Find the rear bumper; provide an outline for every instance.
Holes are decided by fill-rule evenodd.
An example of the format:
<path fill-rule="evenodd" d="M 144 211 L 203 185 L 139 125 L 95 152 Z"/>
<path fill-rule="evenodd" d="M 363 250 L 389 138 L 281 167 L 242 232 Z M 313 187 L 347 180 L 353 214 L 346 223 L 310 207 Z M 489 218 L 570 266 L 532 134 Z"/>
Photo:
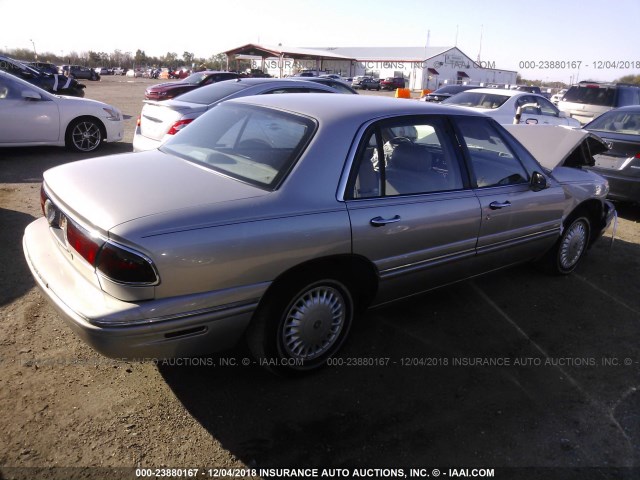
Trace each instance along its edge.
<path fill-rule="evenodd" d="M 133 151 L 138 152 L 156 149 L 164 143 L 164 139 L 159 141 L 154 139 L 148 138 L 141 134 L 141 129 L 138 125 L 134 133 L 133 144 Z"/>
<path fill-rule="evenodd" d="M 79 337 L 93 348 L 107 357 L 132 360 L 191 357 L 232 348 L 242 336 L 258 303 L 260 292 L 266 290 L 267 285 L 261 285 L 242 299 L 236 294 L 236 302 L 216 305 L 206 302 L 212 295 L 192 295 L 169 299 L 154 300 L 134 303 L 121 301 L 110 296 L 79 273 L 60 252 L 53 243 L 46 220 L 42 218 L 31 223 L 24 232 L 23 245 L 25 257 L 32 274 L 41 290 L 71 328 Z M 167 313 L 158 317 L 158 312 Z"/>

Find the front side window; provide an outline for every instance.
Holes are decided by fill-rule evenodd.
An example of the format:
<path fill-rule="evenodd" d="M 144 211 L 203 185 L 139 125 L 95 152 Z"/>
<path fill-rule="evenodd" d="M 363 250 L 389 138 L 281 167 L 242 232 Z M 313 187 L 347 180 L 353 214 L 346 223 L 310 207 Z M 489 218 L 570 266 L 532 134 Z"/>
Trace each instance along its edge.
<path fill-rule="evenodd" d="M 350 198 L 369 198 L 430 193 L 462 189 L 463 185 L 462 175 L 455 153 L 439 119 L 398 122 L 383 122 L 370 129 L 362 141 L 354 163 L 355 169 Z"/>
<path fill-rule="evenodd" d="M 540 107 L 541 114 L 548 116 L 559 117 L 559 110 L 550 102 L 542 98 L 538 98 L 538 102 Z"/>
<path fill-rule="evenodd" d="M 219 105 L 199 118 L 160 148 L 162 150 L 244 182 L 266 189 L 275 189 L 297 160 L 315 130 L 315 122 L 309 118 L 255 106 L 233 105 Z"/>
<path fill-rule="evenodd" d="M 509 146 L 505 144 L 498 132 L 488 119 L 477 117 L 458 117 L 456 121 L 467 149 L 475 178 L 476 184 L 478 188 L 528 183 L 528 174 Z"/>

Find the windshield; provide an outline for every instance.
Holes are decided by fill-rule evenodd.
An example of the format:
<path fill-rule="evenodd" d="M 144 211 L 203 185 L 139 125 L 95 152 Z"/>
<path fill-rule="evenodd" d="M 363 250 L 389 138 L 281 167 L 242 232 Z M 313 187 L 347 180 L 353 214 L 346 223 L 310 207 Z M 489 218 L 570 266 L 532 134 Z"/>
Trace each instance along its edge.
<path fill-rule="evenodd" d="M 616 87 L 584 86 L 571 86 L 562 99 L 567 102 L 613 107 L 615 100 Z"/>
<path fill-rule="evenodd" d="M 447 99 L 442 102 L 444 104 L 460 105 L 461 106 L 486 109 L 496 109 L 503 105 L 510 97 L 508 96 L 491 93 L 486 93 L 467 91 L 469 92 L 462 92 Z"/>
<path fill-rule="evenodd" d="M 254 106 L 222 104 L 203 115 L 159 149 L 164 152 L 173 154 L 244 182 L 266 189 L 275 189 L 294 164 L 315 130 L 315 122 L 308 118 L 267 108 Z"/>
<path fill-rule="evenodd" d="M 587 130 L 593 130 L 635 135 L 640 135 L 640 112 L 613 111 L 599 117 L 586 126 Z"/>
<path fill-rule="evenodd" d="M 231 81 L 227 82 L 225 81 L 216 83 L 196 89 L 181 95 L 178 99 L 181 101 L 198 104 L 211 105 L 232 94 L 249 87 L 250 85 L 241 82 Z"/>
<path fill-rule="evenodd" d="M 208 76 L 208 74 L 202 72 L 198 72 L 191 75 L 181 80 L 181 83 L 186 83 L 191 84 L 198 85 L 204 81 Z"/>

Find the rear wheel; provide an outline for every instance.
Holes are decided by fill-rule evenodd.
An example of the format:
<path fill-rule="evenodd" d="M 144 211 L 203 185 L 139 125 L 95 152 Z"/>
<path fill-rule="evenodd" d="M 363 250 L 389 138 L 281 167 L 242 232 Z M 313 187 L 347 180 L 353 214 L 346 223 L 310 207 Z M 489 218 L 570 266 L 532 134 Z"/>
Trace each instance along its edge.
<path fill-rule="evenodd" d="M 346 285 L 338 279 L 320 276 L 286 282 L 270 291 L 259 308 L 247 333 L 247 338 L 250 349 L 261 365 L 273 371 L 288 374 L 299 374 L 319 368 L 341 348 L 348 334 L 354 317 L 354 301 L 351 293 Z"/>

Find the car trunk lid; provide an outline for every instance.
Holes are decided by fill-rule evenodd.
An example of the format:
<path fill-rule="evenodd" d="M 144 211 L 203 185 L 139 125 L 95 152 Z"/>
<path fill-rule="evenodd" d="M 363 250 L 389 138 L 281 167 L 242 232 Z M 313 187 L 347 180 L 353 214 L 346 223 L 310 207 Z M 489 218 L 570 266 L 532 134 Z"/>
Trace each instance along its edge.
<path fill-rule="evenodd" d="M 140 120 L 140 133 L 145 137 L 160 141 L 164 136 L 176 122 L 186 115 L 198 112 L 207 108 L 200 106 L 194 107 L 189 104 L 174 102 L 169 106 L 166 102 L 150 101 L 146 101 L 142 110 Z"/>
<path fill-rule="evenodd" d="M 154 150 L 133 155 L 124 154 L 69 163 L 46 171 L 44 177 L 48 193 L 59 207 L 77 219 L 82 220 L 105 233 L 120 224 L 143 217 L 199 206 L 263 196 L 268 192 L 253 186 L 231 179 L 206 168 L 169 154 Z"/>

